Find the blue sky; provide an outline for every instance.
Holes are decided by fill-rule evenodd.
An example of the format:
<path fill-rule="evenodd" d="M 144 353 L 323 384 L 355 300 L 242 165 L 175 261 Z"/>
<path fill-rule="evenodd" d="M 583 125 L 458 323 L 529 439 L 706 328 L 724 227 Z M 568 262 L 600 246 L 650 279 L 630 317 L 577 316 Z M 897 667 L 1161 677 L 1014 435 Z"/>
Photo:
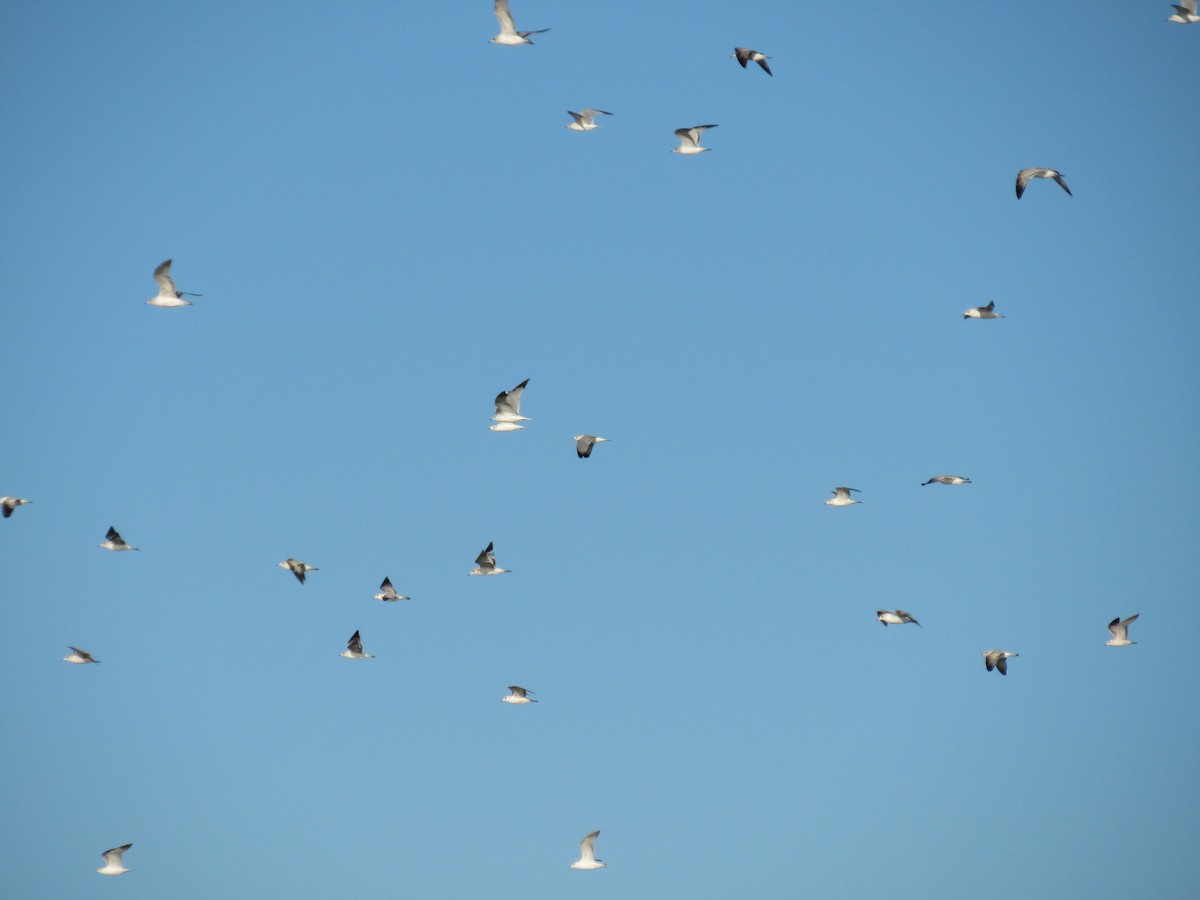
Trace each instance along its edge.
<path fill-rule="evenodd" d="M 531 47 L 499 47 L 489 1 L 410 7 L 404 4 L 27 4 L 9 11 L 3 37 L 5 191 L 1 493 L 34 500 L 0 525 L 5 594 L 2 837 L 11 850 L 0 891 L 12 897 L 330 897 L 344 890 L 422 898 L 573 898 L 1193 896 L 1200 877 L 1190 603 L 1195 595 L 1197 270 L 1192 249 L 1200 192 L 1194 103 L 1200 26 L 1168 25 L 1169 3 L 891 5 L 513 2 L 518 28 L 552 28 Z M 491 398 L 527 378 L 524 432 L 490 433 Z M 185 310 L 148 308 L 154 266 L 169 257 L 179 288 L 204 294 Z M 1075 196 L 1039 180 L 1017 202 L 1013 177 L 1026 165 L 1061 169 Z M 599 827 L 604 872 L 569 871 L 580 837 Z M 677 157 L 673 129 L 704 123 L 710 154 Z M 131 840 L 128 877 L 100 878 L 100 851 Z M 464 577 L 489 539 L 510 576 Z M 566 109 L 612 110 L 595 133 L 569 132 Z M 985 672 L 980 653 L 995 646 L 1020 653 L 1005 679 Z M 1106 648 L 1108 620 L 1136 614 L 1132 648 Z M 729 59 L 735 44 L 767 52 L 775 77 Z M 836 510 L 821 503 L 838 484 L 861 488 L 862 505 Z M 925 627 L 881 628 L 875 609 L 909 609 Z M 96 547 L 112 524 L 141 552 L 114 555 Z M 274 563 L 289 556 L 320 567 L 303 587 Z M 370 598 L 386 574 L 412 602 L 381 605 Z M 612 439 L 580 462 L 570 437 L 583 431 Z M 962 311 L 993 299 L 1005 320 L 963 321 Z M 536 690 L 537 706 L 499 704 L 512 683 Z M 355 628 L 376 660 L 338 658 Z M 69 643 L 94 652 L 100 667 L 62 664 Z M 971 476 L 967 487 L 919 486 L 940 471 Z"/>

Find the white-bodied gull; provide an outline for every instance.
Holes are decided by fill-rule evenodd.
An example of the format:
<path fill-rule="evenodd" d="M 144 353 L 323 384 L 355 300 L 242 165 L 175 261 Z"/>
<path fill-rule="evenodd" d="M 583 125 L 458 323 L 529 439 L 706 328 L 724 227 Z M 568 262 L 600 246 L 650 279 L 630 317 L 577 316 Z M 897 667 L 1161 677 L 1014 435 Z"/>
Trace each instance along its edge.
<path fill-rule="evenodd" d="M 1005 316 L 994 312 L 995 305 L 995 301 L 991 300 L 987 306 L 968 309 L 963 314 L 964 319 L 972 318 L 979 319 L 993 319 L 1004 318 Z"/>
<path fill-rule="evenodd" d="M 70 656 L 63 657 L 63 661 L 74 664 L 86 664 L 91 663 L 98 664 L 101 662 L 93 657 L 90 653 L 84 650 L 68 645 L 73 652 Z"/>
<path fill-rule="evenodd" d="M 284 561 L 277 563 L 277 566 L 291 571 L 302 585 L 306 579 L 306 573 L 310 571 L 318 571 L 317 568 L 299 560 L 293 558 L 289 558 Z"/>
<path fill-rule="evenodd" d="M 733 56 L 740 64 L 742 68 L 746 68 L 748 62 L 755 62 L 769 75 L 773 75 L 766 61 L 769 57 L 759 51 L 747 48 L 739 47 L 735 49 Z"/>
<path fill-rule="evenodd" d="M 1122 621 L 1119 617 L 1115 618 L 1108 626 L 1108 630 L 1112 633 L 1113 638 L 1106 642 L 1106 646 L 1122 647 L 1131 645 L 1136 643 L 1128 639 L 1128 626 L 1137 619 L 1140 614 L 1135 614 Z"/>
<path fill-rule="evenodd" d="M 106 875 L 120 875 L 133 870 L 123 867 L 123 853 L 132 847 L 132 842 L 124 845 L 107 850 L 102 855 L 106 865 L 96 870 L 99 874 Z"/>
<path fill-rule="evenodd" d="M 603 127 L 594 123 L 597 114 L 610 115 L 615 114 L 601 110 L 588 108 L 590 109 L 584 109 L 579 112 L 568 111 L 568 115 L 572 116 L 574 121 L 564 127 L 574 131 L 589 131 Z"/>
<path fill-rule="evenodd" d="M 186 296 L 203 296 L 195 293 L 178 291 L 175 286 L 170 274 L 172 260 L 168 259 L 161 263 L 154 271 L 154 278 L 158 285 L 159 291 L 157 295 L 146 302 L 147 304 L 165 308 L 192 305 L 191 301 L 182 299 Z"/>
<path fill-rule="evenodd" d="M 477 556 L 475 568 L 467 574 L 471 575 L 488 576 L 501 574 L 510 572 L 510 570 L 496 567 L 495 560 L 493 542 L 489 542 L 486 548 Z"/>
<path fill-rule="evenodd" d="M 374 595 L 374 599 L 386 602 L 391 602 L 411 599 L 411 597 L 400 595 L 396 592 L 391 582 L 389 577 L 385 577 L 380 586 L 380 593 Z"/>
<path fill-rule="evenodd" d="M 6 496 L 0 498 L 0 512 L 4 518 L 9 518 L 17 507 L 26 504 L 32 503 L 32 501 L 16 497 Z"/>
<path fill-rule="evenodd" d="M 595 857 L 595 842 L 600 832 L 597 830 L 584 837 L 580 844 L 580 859 L 570 864 L 572 869 L 589 870 L 604 868 L 608 865 Z"/>
<path fill-rule="evenodd" d="M 510 391 L 502 391 L 495 397 L 495 414 L 490 418 L 498 424 L 490 426 L 490 430 L 501 432 L 518 430 L 526 427 L 516 423 L 530 419 L 520 414 L 520 407 L 521 397 L 530 379 L 526 379 Z"/>
<path fill-rule="evenodd" d="M 588 434 L 574 435 L 573 439 L 576 443 L 577 456 L 580 458 L 587 458 L 591 455 L 594 445 L 600 442 L 608 442 L 609 439 Z"/>
<path fill-rule="evenodd" d="M 1047 168 L 1032 167 L 1021 170 L 1017 175 L 1015 188 L 1017 200 L 1021 198 L 1031 178 L 1052 178 L 1069 196 L 1073 196 L 1059 171 Z"/>
<path fill-rule="evenodd" d="M 693 155 L 706 152 L 712 148 L 701 148 L 700 143 L 702 131 L 719 126 L 715 124 L 709 124 L 678 129 L 674 132 L 680 141 L 679 147 L 673 149 L 672 152 L 684 155 Z"/>
<path fill-rule="evenodd" d="M 350 659 L 365 659 L 374 658 L 373 655 L 364 652 L 359 630 L 356 630 L 347 643 L 347 649 L 341 652 L 340 656 Z"/>
<path fill-rule="evenodd" d="M 924 486 L 935 483 L 945 485 L 959 485 L 972 483 L 969 478 L 963 476 L 942 474 L 943 475 L 935 475 L 921 485 Z"/>
<path fill-rule="evenodd" d="M 902 610 L 889 611 L 883 610 L 877 610 L 877 618 L 885 627 L 889 625 L 902 625 L 908 623 L 916 624 L 921 627 L 919 622 L 910 614 Z"/>
<path fill-rule="evenodd" d="M 857 489 L 843 486 L 839 486 L 832 491 L 834 497 L 825 501 L 825 505 L 830 505 L 836 507 L 842 507 L 862 502 L 851 498 L 850 492 L 862 492 Z"/>
<path fill-rule="evenodd" d="M 528 35 L 544 33 L 550 29 L 523 31 L 517 31 L 509 6 L 509 0 L 495 0 L 494 7 L 494 13 L 500 25 L 501 32 L 489 41 L 494 44 L 511 46 L 535 43 L 528 39 Z"/>
<path fill-rule="evenodd" d="M 1200 15 L 1197 15 L 1197 0 L 1181 0 L 1181 4 L 1171 4 L 1176 11 L 1167 21 L 1180 24 L 1192 24 L 1200 22 Z"/>
<path fill-rule="evenodd" d="M 128 545 L 114 527 L 110 526 L 107 532 L 105 541 L 97 546 L 114 551 L 127 551 L 138 550 L 139 548 Z"/>
<path fill-rule="evenodd" d="M 509 685 L 510 694 L 501 698 L 502 702 L 518 705 L 539 702 L 526 695 L 533 693 L 525 688 L 515 685 Z"/>
<path fill-rule="evenodd" d="M 1001 675 L 1006 675 L 1007 671 L 1007 659 L 1019 656 L 1019 654 L 997 649 L 987 650 L 982 654 L 985 658 L 985 665 L 988 672 L 992 671 L 993 668 L 999 671 Z"/>

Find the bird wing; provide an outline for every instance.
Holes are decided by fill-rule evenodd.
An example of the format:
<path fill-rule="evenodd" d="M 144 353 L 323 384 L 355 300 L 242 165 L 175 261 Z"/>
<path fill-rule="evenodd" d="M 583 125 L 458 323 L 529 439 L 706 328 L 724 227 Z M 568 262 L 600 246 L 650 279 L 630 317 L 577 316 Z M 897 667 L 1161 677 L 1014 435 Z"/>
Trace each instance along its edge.
<path fill-rule="evenodd" d="M 1024 192 L 1029 181 L 1036 169 L 1024 169 L 1018 172 L 1016 180 L 1016 187 L 1015 187 L 1017 199 L 1020 199 Z"/>
<path fill-rule="evenodd" d="M 735 55 L 741 67 L 745 68 L 752 52 L 750 49 L 738 47 L 739 48 L 735 48 Z"/>
<path fill-rule="evenodd" d="M 760 58 L 756 59 L 756 61 L 765 72 L 773 77 L 773 75 L 766 60 L 765 54 Z"/>
<path fill-rule="evenodd" d="M 514 21 L 509 6 L 509 0 L 495 0 L 494 5 L 494 13 L 500 25 L 502 34 L 516 35 L 516 30 Z"/>
<path fill-rule="evenodd" d="M 383 581 L 380 586 L 380 590 L 385 593 L 390 591 L 394 593 L 394 587 L 390 581 L 390 577 L 386 577 Z"/>
<path fill-rule="evenodd" d="M 161 294 L 169 296 L 176 296 L 176 289 L 170 274 L 170 268 L 172 264 L 172 259 L 167 259 L 158 266 L 154 271 L 154 278 L 159 287 Z"/>
<path fill-rule="evenodd" d="M 347 647 L 351 652 L 360 654 L 363 652 L 362 648 L 362 644 L 360 636 L 360 631 L 357 629 L 348 641 Z"/>
<path fill-rule="evenodd" d="M 589 435 L 584 435 L 576 441 L 576 445 L 577 453 L 580 458 L 585 458 L 589 457 L 592 449 L 596 441 L 595 436 Z"/>
<path fill-rule="evenodd" d="M 71 650 L 82 658 L 88 661 L 93 661 L 92 656 L 86 651 L 76 647 L 68 645 Z"/>
<path fill-rule="evenodd" d="M 993 300 L 988 303 L 990 304 L 980 308 L 981 310 L 990 312 L 994 310 L 995 305 L 995 301 Z"/>
<path fill-rule="evenodd" d="M 1063 190 L 1067 192 L 1069 196 L 1073 196 L 1065 181 L 1059 173 L 1055 173 L 1052 177 L 1053 179 Z"/>
<path fill-rule="evenodd" d="M 902 619 L 913 623 L 914 624 L 921 624 L 913 616 L 905 611 L 899 609 L 895 611 Z"/>
<path fill-rule="evenodd" d="M 527 379 L 509 391 L 501 391 L 497 396 L 495 400 L 496 414 L 499 415 L 506 413 L 510 413 L 514 415 L 519 415 L 519 411 L 521 396 L 530 379 Z"/>
<path fill-rule="evenodd" d="M 527 693 L 531 693 L 521 686 L 511 685 L 509 687 L 510 692 L 515 696 L 526 698 Z"/>
<path fill-rule="evenodd" d="M 596 860 L 594 846 L 599 830 L 589 834 L 582 839 L 580 845 L 581 861 L 594 862 Z"/>
<path fill-rule="evenodd" d="M 486 548 L 480 553 L 475 562 L 477 566 L 486 566 L 495 567 L 495 559 L 493 553 L 493 542 L 489 542 Z"/>
<path fill-rule="evenodd" d="M 997 659 L 995 665 L 1002 675 L 1006 675 L 1007 669 L 1007 658 L 1002 655 Z"/>
<path fill-rule="evenodd" d="M 117 545 L 124 545 L 124 541 L 114 527 L 110 526 L 110 527 L 106 535 L 106 540 Z"/>
<path fill-rule="evenodd" d="M 123 853 L 132 847 L 131 843 L 125 845 L 107 850 L 102 855 L 102 857 L 108 865 L 121 865 Z"/>

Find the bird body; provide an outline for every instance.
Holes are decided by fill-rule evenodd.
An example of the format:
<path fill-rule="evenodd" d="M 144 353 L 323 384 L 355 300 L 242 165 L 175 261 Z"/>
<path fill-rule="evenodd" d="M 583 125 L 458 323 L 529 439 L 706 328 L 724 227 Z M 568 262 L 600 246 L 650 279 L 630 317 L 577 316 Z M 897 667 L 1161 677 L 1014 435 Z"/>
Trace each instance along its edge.
<path fill-rule="evenodd" d="M 1107 626 L 1114 637 L 1106 642 L 1106 646 L 1121 647 L 1128 646 L 1138 643 L 1128 640 L 1128 626 L 1137 619 L 1140 614 L 1135 614 L 1122 621 L 1117 617 Z"/>
<path fill-rule="evenodd" d="M 492 541 L 487 546 L 479 555 L 476 560 L 476 566 L 467 574 L 472 575 L 487 576 L 507 573 L 511 570 L 496 567 Z"/>
<path fill-rule="evenodd" d="M 570 864 L 571 869 L 588 870 L 593 870 L 607 867 L 606 862 L 596 859 L 594 846 L 597 837 L 600 832 L 597 830 L 584 837 L 580 844 L 580 859 Z"/>
<path fill-rule="evenodd" d="M 1018 656 L 1019 654 L 996 649 L 986 651 L 982 654 L 985 658 L 985 665 L 988 672 L 997 669 L 1001 675 L 1006 675 L 1007 671 L 1007 659 Z"/>
<path fill-rule="evenodd" d="M 69 645 L 69 649 L 73 651 L 71 655 L 62 658 L 64 661 L 74 664 L 86 664 L 90 663 L 99 664 L 100 661 L 95 659 L 86 651 Z"/>
<path fill-rule="evenodd" d="M 511 46 L 535 43 L 528 39 L 528 35 L 543 33 L 550 29 L 543 29 L 528 31 L 517 31 L 509 6 L 509 0 L 494 0 L 494 13 L 501 27 L 501 33 L 489 41 L 493 44 Z"/>
<path fill-rule="evenodd" d="M 747 48 L 737 47 L 734 52 L 733 58 L 737 59 L 742 68 L 746 68 L 748 62 L 755 62 L 769 75 L 773 75 L 766 61 L 769 58 L 759 51 Z"/>
<path fill-rule="evenodd" d="M 693 155 L 706 152 L 712 148 L 702 148 L 699 143 L 703 131 L 719 126 L 715 124 L 710 124 L 678 129 L 674 132 L 680 141 L 679 147 L 673 149 L 672 152 L 684 155 Z"/>
<path fill-rule="evenodd" d="M 131 843 L 125 845 L 107 850 L 101 855 L 105 862 L 105 866 L 96 870 L 99 874 L 106 875 L 120 875 L 133 870 L 123 867 L 123 853 L 131 848 Z"/>
<path fill-rule="evenodd" d="M 410 597 L 399 595 L 395 590 L 391 582 L 389 577 L 385 577 L 380 586 L 380 593 L 374 595 L 374 599 L 386 602 L 391 602 L 411 599 Z"/>
<path fill-rule="evenodd" d="M 17 507 L 31 503 L 32 501 L 16 497 L 6 496 L 0 498 L 0 512 L 4 518 L 9 518 Z"/>
<path fill-rule="evenodd" d="M 1069 196 L 1073 196 L 1059 171 L 1047 168 L 1032 167 L 1021 170 L 1017 175 L 1015 188 L 1017 200 L 1021 198 L 1031 178 L 1052 178 Z"/>
<path fill-rule="evenodd" d="M 590 457 L 594 445 L 600 442 L 607 442 L 609 439 L 588 434 L 574 435 L 573 439 L 576 443 L 577 456 L 580 458 L 586 458 Z"/>
<path fill-rule="evenodd" d="M 114 527 L 110 526 L 106 535 L 106 540 L 97 546 L 114 551 L 127 551 L 138 550 L 139 548 L 128 545 Z"/>
<path fill-rule="evenodd" d="M 883 610 L 877 610 L 877 618 L 885 627 L 889 625 L 902 625 L 908 623 L 916 624 L 921 627 L 919 622 L 910 614 L 902 610 L 889 611 Z"/>
<path fill-rule="evenodd" d="M 509 704 L 520 705 L 539 702 L 527 696 L 527 695 L 533 692 L 519 686 L 511 685 L 509 688 L 510 694 L 501 698 L 501 701 Z"/>
<path fill-rule="evenodd" d="M 284 561 L 277 563 L 277 566 L 290 570 L 295 576 L 301 584 L 305 583 L 307 571 L 318 571 L 317 568 L 299 560 L 293 558 L 289 558 Z"/>
<path fill-rule="evenodd" d="M 154 271 L 154 277 L 159 287 L 159 292 L 155 297 L 145 302 L 149 305 L 166 308 L 192 305 L 191 301 L 182 299 L 186 296 L 200 296 L 202 295 L 186 292 L 180 292 L 176 288 L 170 274 L 172 260 L 168 259 L 161 263 Z"/>
<path fill-rule="evenodd" d="M 564 127 L 574 131 L 588 131 L 598 129 L 603 127 L 594 123 L 596 114 L 613 115 L 612 113 L 596 109 L 584 109 L 579 112 L 568 111 L 568 114 L 575 120 Z"/>
<path fill-rule="evenodd" d="M 957 475 L 937 475 L 932 477 L 927 481 L 921 484 L 923 486 L 935 483 L 945 485 L 959 485 L 972 483 L 969 478 Z"/>
<path fill-rule="evenodd" d="M 839 486 L 832 491 L 834 497 L 825 501 L 824 504 L 836 507 L 842 507 L 851 505 L 862 502 L 852 499 L 850 495 L 851 491 L 858 492 L 862 492 L 857 489 L 841 486 Z"/>
<path fill-rule="evenodd" d="M 1180 24 L 1192 24 L 1200 22 L 1200 15 L 1197 15 L 1197 0 L 1182 0 L 1181 4 L 1172 4 L 1172 8 L 1177 11 L 1167 19 L 1167 21 Z"/>
<path fill-rule="evenodd" d="M 347 643 L 347 648 L 338 655 L 350 659 L 365 659 L 374 658 L 374 655 L 363 652 L 363 647 L 359 630 L 356 630 Z"/>
<path fill-rule="evenodd" d="M 994 312 L 995 302 L 993 299 L 987 306 L 968 309 L 963 313 L 963 318 L 990 319 L 1004 318 L 1005 316 L 998 314 Z"/>

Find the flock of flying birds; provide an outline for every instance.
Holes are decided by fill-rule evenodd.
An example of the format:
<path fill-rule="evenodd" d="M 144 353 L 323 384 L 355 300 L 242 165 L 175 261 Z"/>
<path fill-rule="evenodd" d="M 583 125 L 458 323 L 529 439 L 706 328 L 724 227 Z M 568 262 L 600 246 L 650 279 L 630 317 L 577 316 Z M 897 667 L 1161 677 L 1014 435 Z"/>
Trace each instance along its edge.
<path fill-rule="evenodd" d="M 510 390 L 500 392 L 495 399 L 492 431 L 509 432 L 523 429 L 529 418 L 520 414 L 521 396 L 529 383 L 528 378 Z M 167 259 L 153 270 L 159 293 L 145 303 L 164 309 L 193 305 L 187 297 L 203 295 L 177 290 L 171 275 L 172 259 Z M 517 31 L 507 0 L 494 0 L 494 12 L 502 30 L 489 42 L 507 47 L 533 43 L 529 35 L 545 33 L 548 29 Z M 671 151 L 682 155 L 697 155 L 712 149 L 700 146 L 703 132 L 718 125 L 707 124 L 676 129 L 679 145 Z M 1071 197 L 1071 193 L 1061 173 L 1052 168 L 1030 167 L 1018 171 L 1014 189 L 1019 200 L 1032 179 L 1052 179 Z M 589 870 L 607 867 L 594 853 L 599 830 L 587 834 L 580 843 L 580 858 L 569 865 L 572 869 Z M 133 846 L 129 843 L 105 851 L 102 855 L 105 865 L 96 871 L 103 875 L 120 875 L 132 871 L 123 865 L 123 854 Z M 496 565 L 493 542 L 489 542 L 468 574 L 474 576 L 492 576 L 511 572 Z M 611 112 L 588 108 L 577 112 L 567 111 L 573 120 L 565 127 L 582 133 L 600 128 L 594 121 L 598 115 L 612 116 Z M 1137 643 L 1129 639 L 1129 625 L 1140 617 L 1136 614 L 1122 620 L 1119 616 L 1107 625 L 1112 637 L 1105 646 L 1124 647 Z M 764 52 L 737 46 L 732 55 L 743 69 L 753 61 L 768 75 L 773 76 Z M 1167 21 L 1180 24 L 1200 24 L 1196 0 L 1182 0 Z M 1000 649 L 983 651 L 986 670 L 1007 674 L 1007 661 L 1020 654 Z M 899 610 L 876 610 L 876 619 L 883 625 L 921 624 L 911 613 Z M 838 485 L 824 504 L 835 507 L 848 507 L 862 502 L 851 497 L 859 489 Z M 578 458 L 589 458 L 595 445 L 609 439 L 590 434 L 573 435 Z M 140 549 L 127 543 L 115 528 L 110 526 L 100 547 L 112 551 L 131 551 Z M 360 631 L 356 630 L 340 655 L 353 660 L 375 658 L 364 651 Z M 319 569 L 298 559 L 290 558 L 278 563 L 304 584 L 308 573 Z M 512 684 L 502 702 L 515 705 L 537 703 L 529 689 Z M 374 599 L 385 603 L 411 599 L 397 592 L 389 577 L 385 577 Z M 955 486 L 973 483 L 966 476 L 940 473 L 921 483 Z M 33 501 L 15 496 L 0 497 L 0 514 L 7 520 L 17 508 Z M 993 300 L 985 306 L 967 309 L 962 318 L 1000 319 Z M 80 665 L 101 663 L 87 651 L 70 645 L 71 654 L 62 658 L 65 662 Z"/>

